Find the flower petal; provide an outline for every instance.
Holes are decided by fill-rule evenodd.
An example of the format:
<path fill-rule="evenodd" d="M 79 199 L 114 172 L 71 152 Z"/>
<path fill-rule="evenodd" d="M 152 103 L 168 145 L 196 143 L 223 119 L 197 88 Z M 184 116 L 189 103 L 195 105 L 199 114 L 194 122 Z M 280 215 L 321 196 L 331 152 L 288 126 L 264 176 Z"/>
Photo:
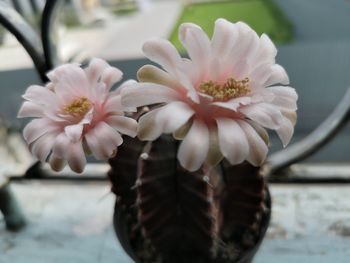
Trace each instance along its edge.
<path fill-rule="evenodd" d="M 199 69 L 200 67 L 201 74 L 204 74 L 208 71 L 209 61 L 211 54 L 210 40 L 206 34 L 202 29 L 202 28 L 197 25 L 190 23 L 182 23 L 179 28 L 179 39 L 182 44 L 186 49 L 190 58 L 193 62 L 195 67 Z"/>
<path fill-rule="evenodd" d="M 291 121 L 286 118 L 283 118 L 283 122 L 280 126 L 276 131 L 283 144 L 284 147 L 287 146 L 291 139 L 294 132 L 294 126 Z"/>
<path fill-rule="evenodd" d="M 249 145 L 245 134 L 240 125 L 234 120 L 226 118 L 220 118 L 216 120 L 218 127 L 218 134 L 220 149 L 222 153 L 228 160 L 232 165 L 238 164 L 242 162 L 247 158 L 249 151 Z"/>
<path fill-rule="evenodd" d="M 52 133 L 47 133 L 42 136 L 32 143 L 31 150 L 32 154 L 41 161 L 44 162 L 45 162 L 48 156 L 52 149 L 52 147 L 55 141 L 55 139 L 58 134 L 58 132 L 50 132 Z"/>
<path fill-rule="evenodd" d="M 289 83 L 289 78 L 287 73 L 283 67 L 277 64 L 275 64 L 271 66 L 271 71 L 270 76 L 266 82 L 264 83 L 264 87 L 266 87 L 277 84 L 288 85 Z"/>
<path fill-rule="evenodd" d="M 206 163 L 207 163 L 212 166 L 216 166 L 223 158 L 224 157 L 220 149 L 218 136 L 218 132 L 216 128 L 211 128 L 209 131 L 209 146 L 208 153 L 206 159 Z"/>
<path fill-rule="evenodd" d="M 243 107 L 242 107 L 238 110 L 250 119 L 266 128 L 275 129 L 279 128 L 280 125 L 282 121 L 283 117 L 281 113 L 277 108 L 270 104 L 264 103 L 260 103 L 258 104 L 254 104 Z"/>
<path fill-rule="evenodd" d="M 103 71 L 110 66 L 109 65 L 106 61 L 98 58 L 93 58 L 90 62 L 87 68 L 85 68 L 85 71 L 90 82 L 90 83 L 94 84 L 97 83 L 97 82 L 101 76 Z"/>
<path fill-rule="evenodd" d="M 49 162 L 51 169 L 57 172 L 61 171 L 64 167 L 66 162 L 65 161 L 65 160 L 52 153 L 49 158 Z"/>
<path fill-rule="evenodd" d="M 96 127 L 88 132 L 85 136 L 86 141 L 89 148 L 94 156 L 99 160 L 104 160 L 110 158 L 119 145 L 123 142 L 121 135 L 105 122 L 100 122 Z"/>
<path fill-rule="evenodd" d="M 249 97 L 242 97 L 238 98 L 235 98 L 225 102 L 214 102 L 210 104 L 212 105 L 224 108 L 235 111 L 237 111 L 240 106 L 245 105 L 249 105 L 251 102 L 251 98 Z"/>
<path fill-rule="evenodd" d="M 123 134 L 125 134 L 131 137 L 135 137 L 137 133 L 137 129 L 138 125 L 137 121 L 131 118 L 123 116 L 111 116 L 106 119 L 107 124 L 119 132 Z"/>
<path fill-rule="evenodd" d="M 69 166 L 72 170 L 73 171 L 77 173 L 82 173 L 86 164 L 86 159 L 84 151 L 82 146 L 82 142 L 80 141 L 70 145 L 69 150 L 67 154 L 67 161 Z"/>
<path fill-rule="evenodd" d="M 166 72 L 152 65 L 145 65 L 138 70 L 137 75 L 139 81 L 142 82 L 149 82 L 158 84 L 162 85 L 175 89 L 181 87 L 179 83 L 176 79 Z"/>
<path fill-rule="evenodd" d="M 145 42 L 143 46 L 143 51 L 146 57 L 160 65 L 168 72 L 174 76 L 178 76 L 178 67 L 181 63 L 182 59 L 174 46 L 167 40 L 155 38 Z"/>
<path fill-rule="evenodd" d="M 199 169 L 206 159 L 209 147 L 209 133 L 208 128 L 202 121 L 198 120 L 194 120 L 194 121 L 189 131 L 179 147 L 177 156 L 180 163 L 184 168 L 190 171 L 195 171 Z"/>
<path fill-rule="evenodd" d="M 107 90 L 109 90 L 113 85 L 121 80 L 123 75 L 122 71 L 121 71 L 117 68 L 113 67 L 109 67 L 105 69 L 102 74 L 101 79 L 102 82 L 105 83 Z"/>
<path fill-rule="evenodd" d="M 28 123 L 24 129 L 23 132 L 23 136 L 27 143 L 29 144 L 31 143 L 40 137 L 44 134 L 48 132 L 50 132 L 60 129 L 55 125 L 54 125 L 52 121 L 44 118 L 39 118 L 41 119 L 35 119 Z"/>
<path fill-rule="evenodd" d="M 255 130 L 254 128 L 250 126 L 247 122 L 243 121 L 238 121 L 238 122 L 245 134 L 249 145 L 249 153 L 247 159 L 248 162 L 255 166 L 261 166 L 265 160 L 268 150 L 268 148 L 264 141 Z"/>
<path fill-rule="evenodd" d="M 80 124 L 70 125 L 66 126 L 64 129 L 65 133 L 72 143 L 75 143 L 81 139 L 81 137 L 83 130 L 84 125 L 79 123 Z"/>
<path fill-rule="evenodd" d="M 226 59 L 228 54 L 233 46 L 235 45 L 238 36 L 238 32 L 237 28 L 234 24 L 224 19 L 221 18 L 216 20 L 214 30 L 213 36 L 211 42 L 212 55 L 213 57 L 217 57 L 222 59 Z"/>
<path fill-rule="evenodd" d="M 126 106 L 138 107 L 148 105 L 165 102 L 170 102 L 178 99 L 178 93 L 172 89 L 165 86 L 151 83 L 140 83 L 124 88 L 121 93 L 122 98 L 121 103 Z"/>
<path fill-rule="evenodd" d="M 156 117 L 158 113 L 161 108 L 157 108 L 159 109 L 152 110 L 149 112 L 141 116 L 139 120 L 138 132 L 138 138 L 141 140 L 153 141 L 161 135 L 163 131 L 162 125 L 161 124 L 156 122 Z"/>
<path fill-rule="evenodd" d="M 38 104 L 45 105 L 56 106 L 57 104 L 57 100 L 54 92 L 53 92 L 49 89 L 48 88 L 36 85 L 32 85 L 27 88 L 27 89 L 22 97 L 27 100 Z"/>
<path fill-rule="evenodd" d="M 193 109 L 187 104 L 183 102 L 179 101 L 175 101 L 177 102 L 172 102 L 160 108 L 158 113 L 156 117 L 156 123 L 158 123 L 163 126 L 163 132 L 166 133 L 171 133 L 177 130 L 178 129 L 188 121 L 194 113 Z"/>
<path fill-rule="evenodd" d="M 37 104 L 30 101 L 25 101 L 22 105 L 18 113 L 17 118 L 32 117 L 44 117 L 45 115 L 43 111 L 43 107 Z"/>

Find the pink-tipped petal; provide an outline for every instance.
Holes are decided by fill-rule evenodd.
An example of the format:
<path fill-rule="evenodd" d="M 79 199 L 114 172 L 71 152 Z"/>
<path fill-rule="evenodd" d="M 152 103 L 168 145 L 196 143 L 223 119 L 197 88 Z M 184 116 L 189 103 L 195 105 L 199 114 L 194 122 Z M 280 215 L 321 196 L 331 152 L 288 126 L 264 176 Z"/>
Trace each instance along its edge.
<path fill-rule="evenodd" d="M 121 94 L 122 98 L 121 100 L 123 105 L 126 106 L 138 107 L 148 105 L 159 103 L 175 101 L 179 96 L 177 92 L 172 89 L 165 86 L 160 85 L 151 83 L 141 83 L 136 85 L 127 87 L 122 90 Z"/>
<path fill-rule="evenodd" d="M 107 124 L 109 125 L 120 133 L 125 134 L 131 137 L 135 137 L 137 133 L 137 129 L 138 125 L 137 121 L 131 118 L 126 117 L 122 116 L 111 116 L 106 119 Z"/>
<path fill-rule="evenodd" d="M 195 120 L 186 136 L 182 142 L 179 148 L 177 156 L 180 163 L 184 168 L 190 171 L 195 171 L 199 169 L 202 165 L 206 159 L 209 147 L 209 132 L 207 126 L 203 122 L 199 120 Z"/>
<path fill-rule="evenodd" d="M 238 122 L 245 134 L 249 145 L 249 153 L 247 159 L 248 162 L 255 166 L 261 166 L 265 160 L 267 155 L 268 150 L 267 146 L 264 141 L 260 136 L 255 130 L 254 128 L 250 126 L 247 122 L 243 121 L 238 121 Z"/>
<path fill-rule="evenodd" d="M 17 118 L 32 117 L 44 117 L 45 115 L 43 111 L 43 107 L 37 104 L 30 101 L 25 101 L 22 105 L 18 113 Z"/>
<path fill-rule="evenodd" d="M 247 158 L 249 151 L 249 145 L 245 133 L 242 129 L 240 125 L 234 120 L 226 118 L 217 119 L 218 130 L 218 134 L 220 149 L 222 153 L 229 161 L 233 165 L 238 164 L 242 162 Z"/>

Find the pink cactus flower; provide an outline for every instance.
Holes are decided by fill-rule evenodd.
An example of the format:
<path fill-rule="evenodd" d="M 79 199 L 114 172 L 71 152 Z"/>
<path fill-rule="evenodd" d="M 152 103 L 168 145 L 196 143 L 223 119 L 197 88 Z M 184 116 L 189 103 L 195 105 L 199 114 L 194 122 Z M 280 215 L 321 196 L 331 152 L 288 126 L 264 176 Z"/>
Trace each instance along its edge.
<path fill-rule="evenodd" d="M 292 136 L 296 119 L 297 95 L 294 89 L 283 85 L 289 84 L 289 79 L 285 70 L 274 61 L 278 51 L 267 35 L 258 36 L 247 24 L 240 22 L 234 24 L 219 18 L 215 24 L 213 36 L 211 41 L 199 26 L 189 23 L 181 24 L 179 31 L 179 39 L 187 51 L 190 59 L 181 58 L 174 46 L 168 41 L 160 39 L 153 39 L 146 42 L 143 47 L 144 54 L 151 60 L 161 65 L 163 70 L 151 65 L 146 65 L 139 70 L 138 75 L 140 82 L 127 87 L 121 92 L 123 105 L 136 107 L 155 104 L 157 105 L 139 119 L 138 137 L 144 140 L 154 140 L 163 133 L 172 133 L 176 139 L 182 140 L 178 152 L 178 160 L 183 167 L 190 171 L 198 170 L 204 162 L 213 166 L 225 157 L 232 165 L 241 163 L 245 160 L 256 166 L 262 165 L 268 153 L 268 136 L 264 128 L 275 130 L 279 136 L 284 146 L 288 144 Z"/>
<path fill-rule="evenodd" d="M 35 117 L 32 121 L 27 124 L 23 132 L 24 138 L 28 144 L 30 150 L 35 157 L 44 162 L 48 159 L 53 170 L 58 171 L 64 167 L 66 161 L 72 170 L 79 173 L 83 171 L 86 163 L 85 153 L 91 153 L 96 159 L 101 160 L 107 159 L 115 154 L 118 146 L 124 141 L 120 133 L 136 137 L 137 123 L 134 119 L 124 116 L 124 111 L 135 111 L 135 107 L 125 107 L 121 105 L 120 88 L 110 92 L 111 87 L 122 78 L 122 73 L 119 69 L 112 67 L 100 59 L 93 59 L 85 70 L 76 64 L 67 64 L 60 66 L 48 73 L 49 82 L 46 87 L 34 85 L 29 87 L 23 96 L 25 100 L 18 113 L 18 117 Z"/>

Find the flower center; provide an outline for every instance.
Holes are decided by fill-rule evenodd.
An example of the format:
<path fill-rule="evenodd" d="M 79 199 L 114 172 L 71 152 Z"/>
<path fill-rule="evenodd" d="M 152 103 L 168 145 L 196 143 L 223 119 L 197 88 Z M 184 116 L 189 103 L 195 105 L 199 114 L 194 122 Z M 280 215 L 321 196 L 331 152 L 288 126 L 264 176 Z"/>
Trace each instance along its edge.
<path fill-rule="evenodd" d="M 221 84 L 211 81 L 201 83 L 199 87 L 199 90 L 204 93 L 211 96 L 215 99 L 219 100 L 223 100 L 225 101 L 230 99 L 239 97 L 243 96 L 247 94 L 251 91 L 249 87 L 249 80 L 248 78 L 238 81 L 233 78 L 229 78 L 225 83 Z"/>
<path fill-rule="evenodd" d="M 82 115 L 88 112 L 90 109 L 92 105 L 92 104 L 86 97 L 83 97 L 76 99 L 69 104 L 64 107 L 64 112 L 74 115 Z"/>

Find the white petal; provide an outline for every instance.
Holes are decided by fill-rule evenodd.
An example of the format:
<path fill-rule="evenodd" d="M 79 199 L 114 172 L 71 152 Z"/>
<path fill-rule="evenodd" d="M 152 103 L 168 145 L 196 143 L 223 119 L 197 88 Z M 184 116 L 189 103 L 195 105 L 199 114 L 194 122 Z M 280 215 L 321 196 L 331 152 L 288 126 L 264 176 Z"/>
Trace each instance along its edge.
<path fill-rule="evenodd" d="M 59 129 L 57 126 L 53 125 L 52 121 L 48 119 L 42 118 L 40 119 L 35 119 L 28 123 L 24 129 L 23 132 L 23 136 L 27 143 L 29 144 L 33 142 L 33 141 L 37 139 L 44 134 L 48 132 L 55 131 Z"/>
<path fill-rule="evenodd" d="M 37 104 L 30 101 L 25 101 L 22 105 L 18 113 L 17 118 L 32 117 L 44 117 L 45 115 L 43 111 L 43 107 Z"/>
<path fill-rule="evenodd" d="M 243 105 L 249 105 L 251 102 L 251 98 L 249 97 L 242 97 L 238 98 L 235 98 L 225 102 L 214 102 L 210 104 L 212 105 L 224 108 L 235 111 L 237 111 L 238 108 Z"/>
<path fill-rule="evenodd" d="M 35 141 L 34 141 L 32 146 L 31 147 L 31 151 L 34 156 L 40 160 L 40 161 L 45 162 L 48 156 L 52 149 L 52 147 L 55 141 L 55 139 L 58 134 L 57 132 L 53 132 L 51 133 L 47 133 L 39 138 Z"/>
<path fill-rule="evenodd" d="M 162 39 L 155 39 L 157 38 L 146 41 L 143 46 L 143 51 L 146 56 L 151 60 L 161 65 L 166 71 L 170 73 L 174 76 L 177 76 L 178 66 L 182 63 L 182 59 L 176 49 L 169 41 Z"/>
<path fill-rule="evenodd" d="M 283 122 L 280 126 L 276 131 L 283 144 L 284 148 L 289 143 L 291 139 L 294 132 L 294 126 L 291 121 L 286 118 L 283 118 Z"/>
<path fill-rule="evenodd" d="M 202 121 L 198 120 L 194 120 L 194 121 L 189 131 L 179 147 L 177 156 L 180 163 L 184 168 L 190 171 L 195 171 L 199 169 L 206 159 L 209 147 L 209 132 L 207 127 Z"/>
<path fill-rule="evenodd" d="M 179 39 L 182 44 L 186 49 L 190 58 L 194 63 L 194 67 L 201 68 L 200 73 L 205 74 L 208 69 L 209 61 L 211 54 L 210 40 L 204 31 L 198 26 L 194 24 L 190 23 L 183 23 L 179 28 Z"/>
<path fill-rule="evenodd" d="M 71 144 L 71 142 L 67 135 L 64 133 L 60 133 L 56 138 L 53 147 L 53 154 L 58 157 L 62 159 L 66 159 L 67 155 L 69 151 L 69 148 Z"/>
<path fill-rule="evenodd" d="M 222 59 L 226 58 L 228 57 L 226 57 L 232 48 L 235 44 L 238 36 L 238 31 L 236 26 L 232 23 L 224 19 L 221 18 L 216 20 L 214 30 L 213 36 L 211 41 L 212 55 L 214 57 L 218 57 Z"/>
<path fill-rule="evenodd" d="M 159 109 L 152 110 L 149 112 L 141 116 L 139 120 L 138 132 L 138 138 L 142 140 L 145 140 L 152 141 L 159 137 L 162 134 L 163 130 L 162 124 L 156 122 L 156 117 L 158 113 L 161 108 L 157 108 Z"/>
<path fill-rule="evenodd" d="M 287 97 L 291 99 L 297 100 L 298 98 L 298 96 L 294 88 L 283 86 L 272 86 L 274 87 L 269 87 L 267 90 L 271 91 L 277 96 Z"/>
<path fill-rule="evenodd" d="M 271 74 L 267 81 L 264 84 L 265 88 L 266 87 L 273 85 L 278 84 L 288 85 L 289 83 L 289 78 L 287 73 L 283 67 L 277 64 L 275 64 L 271 66 Z"/>
<path fill-rule="evenodd" d="M 82 124 L 77 124 L 73 125 L 69 125 L 64 128 L 65 133 L 72 143 L 74 143 L 80 140 L 83 130 L 84 125 Z"/>
<path fill-rule="evenodd" d="M 242 107 L 238 110 L 250 119 L 266 128 L 275 129 L 279 128 L 280 125 L 282 121 L 283 117 L 281 113 L 277 108 L 270 104 L 264 103 L 258 103 L 260 104 L 255 104 L 243 107 Z"/>
<path fill-rule="evenodd" d="M 268 148 L 264 141 L 255 130 L 255 129 L 250 126 L 247 122 L 243 121 L 238 121 L 238 122 L 245 134 L 248 142 L 249 144 L 249 153 L 247 159 L 248 162 L 255 166 L 261 166 L 265 160 L 268 150 Z"/>
<path fill-rule="evenodd" d="M 107 67 L 103 72 L 101 77 L 101 81 L 106 84 L 107 91 L 108 90 L 116 83 L 119 82 L 122 78 L 123 74 L 118 68 L 112 67 Z"/>
<path fill-rule="evenodd" d="M 175 89 L 180 87 L 181 85 L 175 78 L 168 73 L 161 69 L 152 65 L 145 65 L 138 70 L 137 75 L 139 81 L 142 82 L 150 82 L 162 85 Z"/>
<path fill-rule="evenodd" d="M 256 64 L 266 63 L 274 64 L 275 62 L 275 58 L 277 54 L 277 50 L 275 46 L 271 40 L 266 34 L 262 34 L 260 38 L 259 48 L 255 57 L 254 60 Z"/>
<path fill-rule="evenodd" d="M 88 67 L 84 69 L 90 82 L 91 83 L 95 84 L 101 76 L 103 71 L 108 67 L 109 67 L 109 64 L 105 61 L 101 59 L 97 58 L 93 58 L 90 62 Z"/>
<path fill-rule="evenodd" d="M 148 105 L 165 102 L 170 102 L 176 100 L 179 96 L 177 92 L 172 89 L 165 86 L 151 83 L 140 83 L 124 88 L 121 93 L 122 99 L 122 104 L 126 106 L 138 107 Z"/>
<path fill-rule="evenodd" d="M 52 73 L 58 80 L 55 87 L 55 93 L 60 96 L 65 101 L 69 95 L 72 96 L 80 97 L 85 95 L 86 96 L 90 90 L 90 85 L 87 78 L 86 74 L 84 70 L 78 66 L 73 64 L 65 64 L 55 69 L 50 73 L 48 75 L 49 79 Z"/>
<path fill-rule="evenodd" d="M 54 93 L 49 89 L 48 88 L 36 85 L 31 85 L 33 86 L 29 86 L 22 97 L 27 100 L 31 101 L 35 103 L 45 105 L 49 105 L 50 107 L 58 105 L 57 104 L 57 99 Z"/>
<path fill-rule="evenodd" d="M 121 135 L 105 122 L 100 122 L 96 127 L 88 132 L 85 136 L 86 141 L 89 148 L 93 154 L 98 160 L 102 160 L 110 158 L 119 145 L 123 142 Z"/>
<path fill-rule="evenodd" d="M 235 64 L 237 64 L 237 62 L 241 62 L 246 60 L 248 64 L 249 64 L 250 59 L 254 57 L 258 49 L 259 45 L 259 38 L 255 31 L 251 29 L 248 25 L 242 22 L 235 23 L 239 33 L 237 44 L 231 48 L 231 52 L 228 54 L 228 58 L 230 59 L 234 58 Z"/>
<path fill-rule="evenodd" d="M 158 123 L 163 126 L 163 132 L 166 133 L 171 133 L 177 130 L 178 129 L 188 121 L 194 113 L 193 109 L 187 104 L 183 102 L 175 101 L 177 102 L 172 102 L 160 108 L 160 109 L 156 117 L 156 123 Z"/>
<path fill-rule="evenodd" d="M 84 151 L 82 146 L 82 142 L 80 141 L 70 145 L 69 150 L 67 156 L 67 161 L 69 166 L 74 172 L 78 173 L 82 173 L 86 164 L 86 159 Z"/>
<path fill-rule="evenodd" d="M 238 164 L 242 162 L 247 158 L 249 151 L 249 145 L 245 134 L 240 125 L 234 120 L 226 118 L 217 119 L 219 143 L 222 154 L 227 158 L 232 165 Z"/>
<path fill-rule="evenodd" d="M 121 95 L 117 94 L 119 95 L 114 96 L 111 94 L 106 101 L 104 107 L 104 111 L 108 113 L 112 113 L 120 115 L 124 115 L 123 114 L 124 111 L 129 112 L 136 112 L 136 107 L 127 107 L 123 105 L 122 104 L 121 99 Z"/>
<path fill-rule="evenodd" d="M 107 124 L 108 124 L 113 128 L 119 132 L 123 134 L 125 134 L 131 137 L 135 137 L 137 133 L 137 129 L 138 125 L 137 121 L 131 118 L 123 116 L 111 116 L 106 119 Z"/>

